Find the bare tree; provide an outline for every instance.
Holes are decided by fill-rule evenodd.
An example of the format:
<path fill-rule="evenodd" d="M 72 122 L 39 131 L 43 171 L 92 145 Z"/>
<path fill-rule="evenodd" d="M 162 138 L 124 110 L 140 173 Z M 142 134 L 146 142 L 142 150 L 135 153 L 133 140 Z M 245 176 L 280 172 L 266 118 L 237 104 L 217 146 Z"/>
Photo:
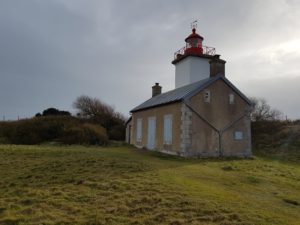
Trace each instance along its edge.
<path fill-rule="evenodd" d="M 84 119 L 88 119 L 100 124 L 107 129 L 108 135 L 109 133 L 110 138 L 118 140 L 122 139 L 124 135 L 125 127 L 125 117 L 120 113 L 115 111 L 113 107 L 107 104 L 96 98 L 92 98 L 88 96 L 84 95 L 80 96 L 74 101 L 73 106 L 77 111 L 77 116 Z"/>
<path fill-rule="evenodd" d="M 80 96 L 74 101 L 73 106 L 78 111 L 77 115 L 82 118 L 93 118 L 102 117 L 113 116 L 115 112 L 114 113 L 114 108 L 96 98 L 92 98 L 88 96 L 84 95 Z"/>
<path fill-rule="evenodd" d="M 271 107 L 267 102 L 266 100 L 262 98 L 258 98 L 252 97 L 250 99 L 252 103 L 252 108 L 251 117 L 252 121 L 266 121 L 281 120 L 283 117 L 283 113 L 280 111 L 276 109 L 271 108 Z"/>

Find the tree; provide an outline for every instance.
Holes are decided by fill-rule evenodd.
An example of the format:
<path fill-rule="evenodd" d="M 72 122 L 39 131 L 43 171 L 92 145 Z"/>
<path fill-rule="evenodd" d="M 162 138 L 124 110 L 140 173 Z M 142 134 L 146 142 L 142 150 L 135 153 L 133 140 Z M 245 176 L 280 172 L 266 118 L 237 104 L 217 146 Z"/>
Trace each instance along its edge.
<path fill-rule="evenodd" d="M 113 107 L 107 104 L 96 98 L 92 98 L 85 95 L 80 96 L 74 101 L 73 106 L 77 111 L 77 116 L 83 119 L 85 119 L 95 122 L 93 123 L 98 123 L 107 129 L 108 134 L 110 139 L 119 140 L 124 140 L 125 136 L 125 117 L 120 113 L 115 111 Z"/>
<path fill-rule="evenodd" d="M 62 111 L 55 108 L 49 108 L 45 110 L 44 110 L 42 114 L 42 116 L 51 116 L 56 115 L 67 116 L 71 116 L 71 113 L 67 111 Z"/>
<path fill-rule="evenodd" d="M 266 100 L 262 98 L 258 98 L 252 97 L 250 99 L 252 103 L 251 120 L 254 121 L 268 121 L 281 120 L 283 117 L 283 113 L 280 111 L 276 109 L 271 108 L 271 107 L 267 102 Z"/>
<path fill-rule="evenodd" d="M 41 113 L 38 113 L 34 116 L 36 117 L 47 116 L 71 116 L 71 113 L 70 112 L 61 110 L 54 108 L 50 107 L 52 108 L 49 108 L 43 111 L 41 115 Z"/>

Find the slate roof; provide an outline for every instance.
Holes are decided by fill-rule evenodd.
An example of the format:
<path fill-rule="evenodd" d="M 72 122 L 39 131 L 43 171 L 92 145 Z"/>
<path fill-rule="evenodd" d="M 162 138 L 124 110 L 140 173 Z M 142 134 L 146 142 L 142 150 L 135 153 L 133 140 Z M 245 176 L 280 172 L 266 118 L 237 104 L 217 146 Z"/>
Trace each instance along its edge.
<path fill-rule="evenodd" d="M 130 112 L 134 112 L 150 108 L 159 106 L 176 102 L 188 99 L 211 84 L 216 81 L 220 79 L 224 80 L 225 84 L 226 83 L 238 94 L 249 104 L 251 104 L 250 100 L 235 87 L 228 79 L 221 75 L 217 75 L 217 76 L 204 79 L 178 88 L 161 94 L 153 97 L 144 102 L 131 110 Z"/>

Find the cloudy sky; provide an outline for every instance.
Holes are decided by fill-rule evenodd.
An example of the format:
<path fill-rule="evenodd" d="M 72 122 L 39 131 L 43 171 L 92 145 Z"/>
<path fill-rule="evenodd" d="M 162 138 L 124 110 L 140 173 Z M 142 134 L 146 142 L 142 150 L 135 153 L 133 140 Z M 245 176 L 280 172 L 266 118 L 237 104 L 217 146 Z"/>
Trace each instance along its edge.
<path fill-rule="evenodd" d="M 198 0 L 192 1 L 172 0 L 106 0 L 0 0 L 0 119 L 13 119 L 31 117 L 47 108 L 52 107 L 73 112 L 72 103 L 80 94 L 98 98 L 114 106 L 116 110 L 128 115 L 128 111 L 151 96 L 151 86 L 158 81 L 163 87 L 163 92 L 174 88 L 175 69 L 171 63 L 174 52 L 184 46 L 184 39 L 191 32 L 190 23 L 196 19 L 198 20 L 197 32 L 204 37 L 204 45 L 216 47 L 217 52 L 226 62 L 226 76 L 243 92 L 248 96 L 263 97 L 275 108 L 279 109 L 291 119 L 300 118 L 300 0 L 223 0 Z"/>

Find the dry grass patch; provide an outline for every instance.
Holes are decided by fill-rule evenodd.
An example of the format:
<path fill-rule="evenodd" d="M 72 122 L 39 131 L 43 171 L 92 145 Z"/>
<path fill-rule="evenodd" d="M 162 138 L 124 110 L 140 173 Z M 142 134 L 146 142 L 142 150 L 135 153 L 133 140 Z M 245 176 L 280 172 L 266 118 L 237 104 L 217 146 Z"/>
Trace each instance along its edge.
<path fill-rule="evenodd" d="M 247 224 L 284 224 L 296 224 L 300 220 L 299 214 L 300 206 L 289 202 L 300 202 L 300 170 L 299 166 L 267 161 L 263 159 L 247 160 L 191 160 L 144 151 L 129 147 L 103 148 L 74 146 L 68 147 L 0 145 L 0 224 L 136 224 L 171 224 L 175 225 L 186 224 L 234 224 L 238 225 Z"/>

